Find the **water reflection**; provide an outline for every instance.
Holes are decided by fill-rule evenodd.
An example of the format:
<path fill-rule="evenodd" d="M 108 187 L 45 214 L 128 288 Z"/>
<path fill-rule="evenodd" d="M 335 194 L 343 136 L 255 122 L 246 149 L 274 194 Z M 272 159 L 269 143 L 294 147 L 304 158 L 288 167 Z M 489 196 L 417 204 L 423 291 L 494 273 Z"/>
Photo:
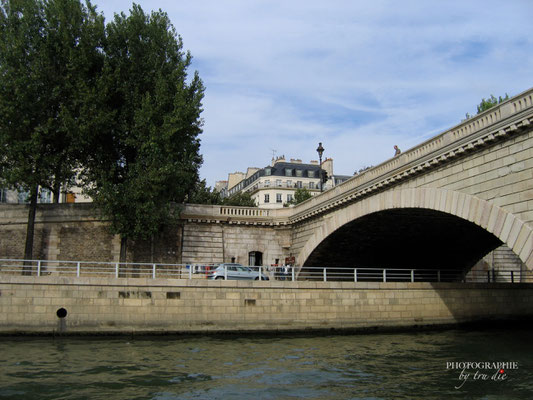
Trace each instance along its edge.
<path fill-rule="evenodd" d="M 3 339 L 0 345 L 0 398 L 25 399 L 168 399 L 284 399 L 295 398 L 318 399 L 433 399 L 466 397 L 489 399 L 507 398 L 530 399 L 533 395 L 533 374 L 530 358 L 533 346 L 528 339 L 529 330 L 511 330 L 431 332 L 340 336 L 253 338 L 173 337 L 150 339 L 89 339 L 73 338 L 49 339 Z M 469 381 L 459 390 L 454 389 L 458 382 L 459 370 L 446 370 L 446 363 L 452 361 L 517 361 L 520 366 L 505 382 L 483 381 Z"/>

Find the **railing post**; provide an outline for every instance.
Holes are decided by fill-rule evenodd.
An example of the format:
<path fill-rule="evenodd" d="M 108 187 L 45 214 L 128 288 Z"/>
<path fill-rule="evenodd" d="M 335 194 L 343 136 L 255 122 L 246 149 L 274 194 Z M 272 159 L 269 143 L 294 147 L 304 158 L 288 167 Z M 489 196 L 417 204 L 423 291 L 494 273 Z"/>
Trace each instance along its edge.
<path fill-rule="evenodd" d="M 357 282 L 357 270 L 355 267 L 354 272 L 354 282 Z"/>
<path fill-rule="evenodd" d="M 441 280 L 441 272 L 439 269 L 437 272 L 437 279 L 439 283 Z"/>
<path fill-rule="evenodd" d="M 227 280 L 227 265 L 224 265 L 224 279 Z"/>
<path fill-rule="evenodd" d="M 81 263 L 79 262 L 77 262 L 77 267 L 76 276 L 79 277 L 80 277 L 81 273 Z"/>
<path fill-rule="evenodd" d="M 511 283 L 514 283 L 514 271 L 511 271 Z"/>
<path fill-rule="evenodd" d="M 492 268 L 492 281 L 495 282 L 496 282 L 496 279 L 495 270 L 496 269 Z"/>
<path fill-rule="evenodd" d="M 383 269 L 383 282 L 386 282 L 386 269 Z"/>
<path fill-rule="evenodd" d="M 39 260 L 37 266 L 37 276 L 41 276 L 41 260 Z"/>
<path fill-rule="evenodd" d="M 115 266 L 115 277 L 118 278 L 119 276 L 119 263 L 116 263 Z"/>
<path fill-rule="evenodd" d="M 262 280 L 262 266 L 259 266 L 259 280 Z"/>
<path fill-rule="evenodd" d="M 156 264 L 153 264 L 152 275 L 152 279 L 156 279 Z"/>
<path fill-rule="evenodd" d="M 411 282 L 414 282 L 414 270 L 411 270 Z"/>
<path fill-rule="evenodd" d="M 326 282 L 327 280 L 327 275 L 326 268 L 324 268 L 323 271 L 323 281 Z"/>
<path fill-rule="evenodd" d="M 487 271 L 487 282 L 490 283 L 490 271 Z"/>
<path fill-rule="evenodd" d="M 189 280 L 192 280 L 192 272 L 193 266 L 191 263 L 189 266 Z"/>

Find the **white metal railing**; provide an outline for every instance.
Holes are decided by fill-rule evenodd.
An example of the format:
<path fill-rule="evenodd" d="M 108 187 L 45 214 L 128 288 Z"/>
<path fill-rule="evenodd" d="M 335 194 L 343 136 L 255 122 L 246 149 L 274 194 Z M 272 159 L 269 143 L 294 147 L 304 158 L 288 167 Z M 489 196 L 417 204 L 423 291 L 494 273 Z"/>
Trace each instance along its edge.
<path fill-rule="evenodd" d="M 135 263 L 103 262 L 89 261 L 65 261 L 43 260 L 0 259 L 0 274 L 10 274 L 44 276 L 65 276 L 88 277 L 113 277 L 118 278 L 122 277 L 157 278 L 171 278 L 184 279 L 191 278 L 198 268 L 197 265 L 189 264 Z"/>
<path fill-rule="evenodd" d="M 331 281 L 375 282 L 444 282 L 501 283 L 533 282 L 533 272 L 525 270 L 509 270 L 469 271 L 449 269 L 410 269 L 388 268 L 368 268 L 364 267 L 352 268 L 339 268 L 303 267 L 298 275 L 298 280 Z"/>
<path fill-rule="evenodd" d="M 18 259 L 0 259 L 0 275 L 63 276 L 86 277 L 134 278 L 203 279 L 244 279 L 290 281 L 356 282 L 472 282 L 483 283 L 504 282 L 508 283 L 533 282 L 533 272 L 525 269 L 505 270 L 469 271 L 446 269 L 408 269 L 386 268 L 306 267 L 296 268 L 277 266 L 256 266 L 252 267 L 235 264 L 193 263 L 184 264 L 132 263 L 82 261 L 23 260 Z"/>

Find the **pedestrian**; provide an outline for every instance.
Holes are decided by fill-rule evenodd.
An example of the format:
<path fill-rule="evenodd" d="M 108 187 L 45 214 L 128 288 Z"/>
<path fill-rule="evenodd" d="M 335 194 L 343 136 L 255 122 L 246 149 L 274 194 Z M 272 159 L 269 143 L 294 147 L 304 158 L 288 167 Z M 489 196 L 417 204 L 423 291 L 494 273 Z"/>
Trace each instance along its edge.
<path fill-rule="evenodd" d="M 397 145 L 394 145 L 395 152 L 394 156 L 398 156 L 401 152 L 401 151 Z"/>
<path fill-rule="evenodd" d="M 284 280 L 289 280 L 289 275 L 291 266 L 289 265 L 291 264 L 287 264 L 284 269 Z"/>

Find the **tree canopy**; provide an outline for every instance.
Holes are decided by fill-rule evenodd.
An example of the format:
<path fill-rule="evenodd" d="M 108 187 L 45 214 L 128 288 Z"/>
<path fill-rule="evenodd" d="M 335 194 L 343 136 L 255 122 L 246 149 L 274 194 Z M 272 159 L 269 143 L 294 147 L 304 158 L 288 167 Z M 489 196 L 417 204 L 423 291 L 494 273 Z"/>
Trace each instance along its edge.
<path fill-rule="evenodd" d="M 233 206 L 253 207 L 257 207 L 256 203 L 249 192 L 238 192 L 229 197 L 223 199 L 221 203 L 224 205 Z"/>
<path fill-rule="evenodd" d="M 119 14 L 107 25 L 103 69 L 98 81 L 93 106 L 85 115 L 97 125 L 88 132 L 86 144 L 93 150 L 85 154 L 83 179 L 88 193 L 110 223 L 112 232 L 120 235 L 123 241 L 122 255 L 128 238 L 151 238 L 172 218 L 174 208 L 171 203 L 182 203 L 198 180 L 198 169 L 202 162 L 199 152 L 202 121 L 200 117 L 204 87 L 197 73 L 189 80 L 187 73 L 191 60 L 191 55 L 182 51 L 182 40 L 176 33 L 167 15 L 161 11 L 147 14 L 135 3 L 128 16 L 123 13 Z"/>
<path fill-rule="evenodd" d="M 109 221 L 111 231 L 121 236 L 125 251 L 127 238 L 150 238 L 157 234 L 168 221 L 198 181 L 198 169 L 202 162 L 199 152 L 202 121 L 200 117 L 204 87 L 197 73 L 188 77 L 191 60 L 166 13 L 160 11 L 147 14 L 135 3 L 128 15 L 121 13 L 106 25 L 104 19 L 88 1 L 85 6 L 78 0 L 0 0 L 0 147 L 0 184 L 30 191 L 31 202 L 28 226 L 28 237 L 33 237 L 33 222 L 39 187 L 57 191 L 60 185 L 79 178 L 86 194 L 90 195 L 104 218 Z M 24 257 L 32 259 L 30 245 Z"/>
<path fill-rule="evenodd" d="M 505 101 L 509 99 L 509 96 L 506 92 L 505 97 L 499 96 L 497 99 L 494 95 L 490 94 L 492 95 L 487 99 L 483 98 L 482 99 L 479 105 L 477 105 L 477 114 L 479 114 Z M 464 118 L 468 119 L 472 118 L 472 114 L 466 113 Z"/>
<path fill-rule="evenodd" d="M 312 195 L 310 191 L 306 188 L 297 188 L 295 192 L 292 200 L 286 203 L 288 205 L 296 205 L 301 203 L 307 200 L 312 197 Z"/>
<path fill-rule="evenodd" d="M 39 188 L 47 188 L 55 192 L 55 199 L 59 197 L 59 186 L 73 179 L 78 163 L 77 157 L 81 151 L 76 135 L 84 89 L 93 82 L 101 61 L 101 46 L 104 35 L 103 19 L 89 2 L 85 6 L 74 0 L 0 0 L 0 101 L 0 181 L 4 185 L 29 192 L 30 203 L 25 258 L 32 258 L 33 224 Z"/>
<path fill-rule="evenodd" d="M 505 97 L 500 96 L 497 98 L 493 95 L 492 95 L 487 99 L 483 98 L 481 102 L 477 107 L 477 113 L 479 114 L 509 99 L 509 97 L 507 93 L 506 92 Z"/>
<path fill-rule="evenodd" d="M 218 205 L 222 204 L 222 199 L 220 194 L 218 191 L 207 186 L 206 179 L 198 181 L 188 196 L 187 201 L 188 203 L 195 204 Z"/>

